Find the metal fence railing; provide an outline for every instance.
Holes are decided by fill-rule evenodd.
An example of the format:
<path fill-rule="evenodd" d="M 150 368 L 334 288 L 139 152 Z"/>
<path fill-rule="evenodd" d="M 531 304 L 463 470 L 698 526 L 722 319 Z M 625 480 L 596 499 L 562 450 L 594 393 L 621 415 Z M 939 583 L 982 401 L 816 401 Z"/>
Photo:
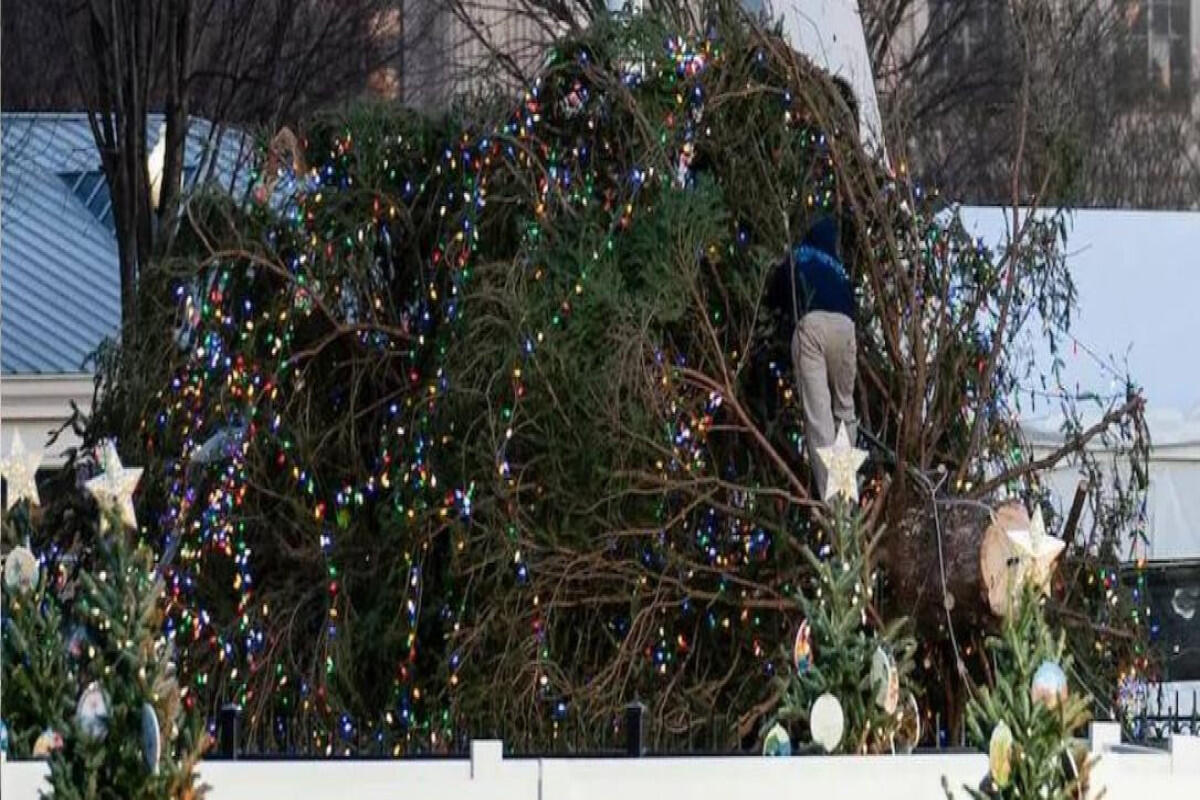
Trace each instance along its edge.
<path fill-rule="evenodd" d="M 1181 690 L 1160 684 L 1149 692 L 1139 711 L 1130 721 L 1127 731 L 1130 740 L 1135 743 L 1152 745 L 1164 743 L 1171 734 L 1180 735 L 1200 736 L 1200 689 Z"/>

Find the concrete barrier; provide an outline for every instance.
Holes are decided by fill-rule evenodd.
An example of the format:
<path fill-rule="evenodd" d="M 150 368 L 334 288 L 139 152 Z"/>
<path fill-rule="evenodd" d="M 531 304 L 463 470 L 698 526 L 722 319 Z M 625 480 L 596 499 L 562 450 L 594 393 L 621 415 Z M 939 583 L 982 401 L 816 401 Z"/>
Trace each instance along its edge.
<path fill-rule="evenodd" d="M 850 799 L 929 800 L 943 797 L 943 777 L 958 797 L 965 798 L 964 785 L 977 786 L 988 767 L 984 754 L 940 753 L 899 756 L 841 756 L 784 758 L 728 757 L 562 758 L 504 759 L 500 741 L 475 741 L 469 759 L 423 760 L 206 761 L 200 765 L 200 779 L 210 786 L 209 800 L 258 800 L 262 798 L 389 800 L 604 800 L 660 800 L 665 796 L 694 800 L 727 800 L 732 797 L 804 797 Z M 1173 737 L 1167 751 L 1120 745 L 1118 729 L 1096 724 L 1091 737 L 1092 751 L 1100 759 L 1093 773 L 1093 797 L 1103 791 L 1106 800 L 1195 800 L 1200 797 L 1200 737 Z M 37 800 L 48 770 L 44 762 L 4 762 L 1 766 L 3 800 Z"/>

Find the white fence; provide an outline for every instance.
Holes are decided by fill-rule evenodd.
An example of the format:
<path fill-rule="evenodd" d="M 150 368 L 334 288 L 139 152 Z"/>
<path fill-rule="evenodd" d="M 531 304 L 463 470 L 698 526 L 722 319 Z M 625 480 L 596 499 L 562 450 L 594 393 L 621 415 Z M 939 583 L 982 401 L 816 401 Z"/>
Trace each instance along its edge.
<path fill-rule="evenodd" d="M 333 798 L 431 800 L 652 800 L 677 797 L 689 800 L 728 800 L 741 797 L 888 798 L 892 800 L 930 800 L 944 797 L 941 785 L 944 776 L 958 797 L 966 797 L 962 785 L 977 785 L 988 767 L 983 754 L 924 754 L 905 756 L 852 756 L 772 758 L 735 757 L 688 757 L 624 759 L 503 759 L 499 741 L 474 741 L 470 759 L 438 761 L 410 760 L 378 761 L 205 761 L 200 767 L 202 781 L 210 785 L 209 800 L 246 800 L 273 799 L 324 800 Z M 1200 737 L 1173 737 L 1168 752 L 1120 746 L 1116 726 L 1098 725 L 1093 727 L 1092 750 L 1101 757 L 1093 776 L 1093 797 L 1103 790 L 1106 800 L 1194 800 L 1200 797 Z M 47 766 L 40 762 L 2 763 L 3 800 L 36 800 L 43 785 Z"/>

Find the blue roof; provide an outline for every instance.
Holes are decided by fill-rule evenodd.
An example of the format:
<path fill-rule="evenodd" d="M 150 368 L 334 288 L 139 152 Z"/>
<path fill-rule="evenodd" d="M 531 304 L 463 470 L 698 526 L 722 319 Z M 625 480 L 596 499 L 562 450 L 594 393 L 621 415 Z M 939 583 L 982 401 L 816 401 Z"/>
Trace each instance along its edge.
<path fill-rule="evenodd" d="M 0 176 L 0 371 L 4 374 L 67 374 L 91 371 L 86 359 L 106 338 L 116 338 L 121 320 L 119 265 L 109 194 L 87 117 L 82 113 L 5 113 L 0 116 L 2 167 Z M 191 120 L 184 162 L 185 186 L 192 188 L 208 170 L 206 154 L 215 151 L 208 137 L 212 127 L 205 120 Z M 250 152 L 244 136 L 228 134 L 220 140 L 216 175 L 238 186 L 245 186 L 244 165 Z M 148 150 L 157 142 L 162 122 L 161 115 L 151 115 L 147 125 Z"/>

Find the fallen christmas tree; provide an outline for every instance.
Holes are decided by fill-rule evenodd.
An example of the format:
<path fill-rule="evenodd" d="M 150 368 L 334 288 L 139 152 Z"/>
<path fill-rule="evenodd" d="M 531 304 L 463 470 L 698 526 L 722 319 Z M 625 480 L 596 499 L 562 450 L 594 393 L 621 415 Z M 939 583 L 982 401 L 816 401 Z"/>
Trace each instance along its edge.
<path fill-rule="evenodd" d="M 978 564 L 992 504 L 1006 497 L 1041 503 L 1037 469 L 1083 453 L 1090 438 L 1117 436 L 1136 466 L 1145 464 L 1141 401 L 1133 390 L 1108 405 L 1107 425 L 1070 436 L 1062 449 L 1035 463 L 1022 447 L 1013 404 L 1030 380 L 1016 344 L 1020 327 L 1039 323 L 1054 342 L 1065 333 L 1073 297 L 1058 214 L 1022 215 L 1003 253 L 981 247 L 934 195 L 864 150 L 839 87 L 772 33 L 720 3 L 699 27 L 666 16 L 606 17 L 554 44 L 517 105 L 496 96 L 438 120 L 391 110 L 311 123 L 299 148 L 266 147 L 259 206 L 247 209 L 220 198 L 195 198 L 176 254 L 143 280 L 145 329 L 129 333 L 89 436 L 118 431 L 148 469 L 142 502 L 156 543 L 171 555 L 167 583 L 184 676 L 210 710 L 231 699 L 246 706 L 248 727 L 282 747 L 293 725 L 314 731 L 306 747 L 331 754 L 385 741 L 387 750 L 438 749 L 462 734 L 500 734 L 515 747 L 598 746 L 609 739 L 626 701 L 646 701 L 657 747 L 703 740 L 728 748 L 755 736 L 778 704 L 779 643 L 792 640 L 800 616 L 795 594 L 809 581 L 823 506 L 811 493 L 786 338 L 761 301 L 771 268 L 819 214 L 843 220 L 843 248 L 859 293 L 859 416 L 876 442 L 865 474 L 863 525 L 881 540 L 869 568 L 883 577 L 869 610 L 881 619 L 913 618 L 924 715 L 961 729 L 966 679 L 986 680 L 982 641 L 996 624 L 982 577 L 948 595 L 929 562 Z M 1144 669 L 1143 635 L 1109 596 L 1123 538 L 1136 523 L 1138 482 L 1113 487 L 1092 481 L 1093 530 L 1078 535 L 1053 594 L 1074 599 L 1068 623 L 1098 696 L 1111 698 L 1120 672 Z M 179 304 L 164 318 L 160 298 L 170 292 Z"/>

